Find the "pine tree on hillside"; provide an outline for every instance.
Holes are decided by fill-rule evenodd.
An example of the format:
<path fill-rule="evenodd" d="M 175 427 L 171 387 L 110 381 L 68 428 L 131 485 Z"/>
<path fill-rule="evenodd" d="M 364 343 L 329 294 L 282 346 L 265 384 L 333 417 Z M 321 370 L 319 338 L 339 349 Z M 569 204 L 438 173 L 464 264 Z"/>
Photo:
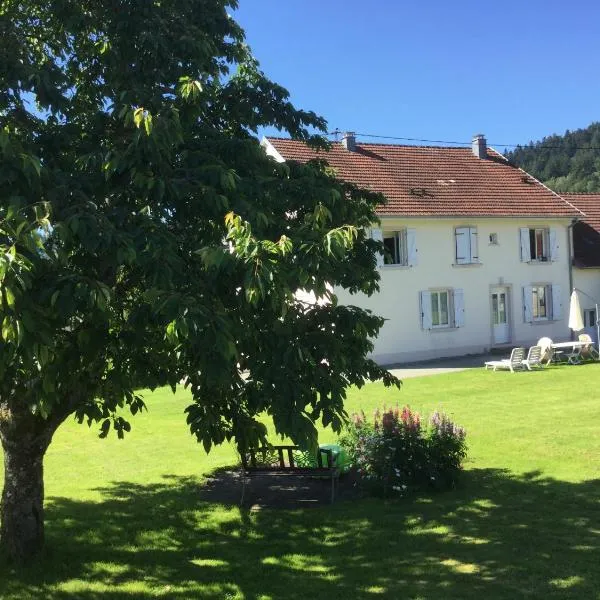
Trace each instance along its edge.
<path fill-rule="evenodd" d="M 513 150 L 506 153 L 507 158 L 516 165 L 522 168 L 542 181 L 552 189 L 558 192 L 600 192 L 600 123 L 593 123 L 586 128 L 573 131 L 567 130 L 563 136 L 555 134 L 548 136 L 537 142 L 531 142 L 525 146 L 519 146 Z"/>

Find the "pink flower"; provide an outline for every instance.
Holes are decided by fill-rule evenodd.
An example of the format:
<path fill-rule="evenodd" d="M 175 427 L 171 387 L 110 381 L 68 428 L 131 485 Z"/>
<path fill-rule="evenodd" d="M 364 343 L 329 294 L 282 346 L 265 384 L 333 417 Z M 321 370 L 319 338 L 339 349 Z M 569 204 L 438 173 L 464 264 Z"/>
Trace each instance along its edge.
<path fill-rule="evenodd" d="M 394 428 L 395 422 L 393 413 L 390 411 L 384 413 L 382 419 L 382 425 L 383 429 L 387 432 L 391 432 Z"/>

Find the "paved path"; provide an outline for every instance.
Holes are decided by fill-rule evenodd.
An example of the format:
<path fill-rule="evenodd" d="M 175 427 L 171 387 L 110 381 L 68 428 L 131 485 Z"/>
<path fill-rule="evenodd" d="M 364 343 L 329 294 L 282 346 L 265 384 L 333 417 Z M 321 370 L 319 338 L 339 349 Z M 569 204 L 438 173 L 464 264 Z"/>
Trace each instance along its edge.
<path fill-rule="evenodd" d="M 457 372 L 475 368 L 479 368 L 483 367 L 485 361 L 490 360 L 498 359 L 498 356 L 482 355 L 473 355 L 469 356 L 450 358 L 403 365 L 391 365 L 387 367 L 391 373 L 401 379 Z"/>

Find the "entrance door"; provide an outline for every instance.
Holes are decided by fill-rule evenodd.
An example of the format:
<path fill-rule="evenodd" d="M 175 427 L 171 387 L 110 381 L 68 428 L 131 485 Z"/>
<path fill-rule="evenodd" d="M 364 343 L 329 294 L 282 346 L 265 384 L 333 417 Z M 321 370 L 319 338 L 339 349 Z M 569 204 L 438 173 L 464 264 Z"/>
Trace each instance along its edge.
<path fill-rule="evenodd" d="M 508 292 L 507 288 L 494 288 L 491 292 L 492 320 L 494 344 L 499 344 L 508 343 L 510 339 L 508 312 Z"/>

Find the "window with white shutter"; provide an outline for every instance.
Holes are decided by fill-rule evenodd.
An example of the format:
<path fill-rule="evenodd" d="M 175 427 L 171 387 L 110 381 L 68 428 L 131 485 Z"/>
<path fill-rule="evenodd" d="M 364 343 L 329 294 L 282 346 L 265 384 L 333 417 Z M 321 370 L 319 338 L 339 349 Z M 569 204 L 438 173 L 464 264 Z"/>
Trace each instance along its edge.
<path fill-rule="evenodd" d="M 425 330 L 458 327 L 463 327 L 465 322 L 464 315 L 464 293 L 462 289 L 434 289 L 420 292 L 421 327 Z"/>
<path fill-rule="evenodd" d="M 383 241 L 386 251 L 384 258 L 384 265 L 392 265 L 409 266 L 408 229 L 401 229 L 396 231 L 387 231 L 383 232 Z M 410 230 L 413 232 L 412 236 L 414 242 L 414 230 Z"/>
<path fill-rule="evenodd" d="M 563 318 L 562 292 L 560 285 L 540 284 L 529 286 L 524 286 L 523 292 L 524 321 L 528 322 L 554 320 L 559 320 Z"/>
<path fill-rule="evenodd" d="M 476 227 L 459 227 L 455 229 L 455 253 L 456 265 L 479 263 L 478 248 L 477 231 Z"/>
<path fill-rule="evenodd" d="M 556 229 L 540 228 L 520 228 L 520 238 L 521 262 L 556 262 L 559 258 L 559 249 L 558 234 Z"/>

